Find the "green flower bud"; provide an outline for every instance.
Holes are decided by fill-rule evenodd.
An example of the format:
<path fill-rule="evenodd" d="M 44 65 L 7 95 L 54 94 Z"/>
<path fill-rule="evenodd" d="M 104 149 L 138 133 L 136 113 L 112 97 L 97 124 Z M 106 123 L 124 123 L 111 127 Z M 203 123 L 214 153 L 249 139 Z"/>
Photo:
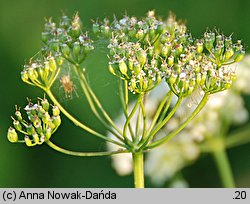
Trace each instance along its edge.
<path fill-rule="evenodd" d="M 170 42 L 171 41 L 171 37 L 170 33 L 166 32 L 165 33 L 161 35 L 160 40 L 162 44 L 163 42 L 163 44 L 167 42 Z"/>
<path fill-rule="evenodd" d="M 45 98 L 41 100 L 41 104 L 43 109 L 46 111 L 48 111 L 50 106 L 50 105 L 47 99 L 46 100 Z"/>
<path fill-rule="evenodd" d="M 53 116 L 52 119 L 52 121 L 55 126 L 56 129 L 59 125 L 60 127 L 61 122 L 61 118 L 58 114 L 57 116 Z"/>
<path fill-rule="evenodd" d="M 61 19 L 60 25 L 64 28 L 67 29 L 70 25 L 70 18 L 68 16 L 64 15 L 63 15 Z"/>
<path fill-rule="evenodd" d="M 127 76 L 127 69 L 128 71 L 127 67 L 126 62 L 125 64 L 124 60 L 120 60 L 119 63 L 119 69 L 120 71 L 123 75 Z"/>
<path fill-rule="evenodd" d="M 64 43 L 65 44 L 61 44 L 60 49 L 61 47 L 61 51 L 64 56 L 68 58 L 70 54 L 70 50 L 71 51 L 68 45 Z"/>
<path fill-rule="evenodd" d="M 139 29 L 136 34 L 136 38 L 140 40 L 144 38 L 144 31 L 141 29 Z"/>
<path fill-rule="evenodd" d="M 196 82 L 199 86 L 200 85 L 202 76 L 201 73 L 197 73 L 196 76 Z"/>
<path fill-rule="evenodd" d="M 202 53 L 203 51 L 203 42 L 202 41 L 198 41 L 196 44 L 196 49 L 198 53 Z"/>
<path fill-rule="evenodd" d="M 21 77 L 22 81 L 26 82 L 30 79 L 29 78 L 28 74 L 26 70 L 23 70 L 21 73 Z"/>
<path fill-rule="evenodd" d="M 245 51 L 243 50 L 239 50 L 241 51 L 236 51 L 234 55 L 234 62 L 238 62 L 242 60 L 243 59 L 245 55 Z"/>
<path fill-rule="evenodd" d="M 47 124 L 49 121 L 50 120 L 50 116 L 48 112 L 45 112 L 42 117 L 42 121 Z"/>
<path fill-rule="evenodd" d="M 231 46 L 232 44 L 232 40 L 231 36 L 227 37 L 225 39 L 224 45 L 225 43 L 225 47 Z"/>
<path fill-rule="evenodd" d="M 64 60 L 64 58 L 60 55 L 56 55 L 55 57 L 56 63 L 60 66 L 63 64 Z"/>
<path fill-rule="evenodd" d="M 211 50 L 213 47 L 213 42 L 212 38 L 207 38 L 206 37 L 205 42 L 204 44 L 207 50 Z"/>
<path fill-rule="evenodd" d="M 32 135 L 34 143 L 37 144 L 39 143 L 39 139 L 38 134 L 37 135 L 36 133 Z"/>
<path fill-rule="evenodd" d="M 32 135 L 32 134 L 36 133 L 35 128 L 31 125 L 33 124 L 29 124 L 26 126 L 26 130 L 28 134 L 28 135 Z"/>
<path fill-rule="evenodd" d="M 164 25 L 162 24 L 158 24 L 157 27 L 156 32 L 157 30 L 158 35 L 159 34 L 163 33 L 164 29 Z"/>
<path fill-rule="evenodd" d="M 170 84 L 174 84 L 175 83 L 178 76 L 178 75 L 174 73 L 173 72 L 168 80 Z"/>
<path fill-rule="evenodd" d="M 128 66 L 130 70 L 133 70 L 134 60 L 133 58 L 129 58 L 128 61 Z"/>
<path fill-rule="evenodd" d="M 22 117 L 21 112 L 17 110 L 15 113 L 15 115 L 19 121 L 22 121 Z"/>
<path fill-rule="evenodd" d="M 110 32 L 110 27 L 107 25 L 103 25 L 99 27 L 101 28 L 100 29 L 103 34 L 107 36 L 110 34 L 109 30 Z"/>
<path fill-rule="evenodd" d="M 45 136 L 47 139 L 51 139 L 50 138 L 52 134 L 52 131 L 50 127 L 47 127 L 45 132 Z"/>
<path fill-rule="evenodd" d="M 34 68 L 30 67 L 29 69 L 28 67 L 28 75 L 31 80 L 36 80 L 38 78 L 38 74 L 36 70 Z"/>
<path fill-rule="evenodd" d="M 24 138 L 25 142 L 28 147 L 33 146 L 32 142 L 29 137 L 30 136 L 25 136 Z"/>
<path fill-rule="evenodd" d="M 115 75 L 115 72 L 113 67 L 111 63 L 109 63 L 109 67 L 108 68 L 110 73 L 114 75 Z"/>
<path fill-rule="evenodd" d="M 163 57 L 167 57 L 171 49 L 171 44 L 169 41 L 167 44 L 166 42 L 162 48 L 161 53 L 163 56 Z"/>
<path fill-rule="evenodd" d="M 40 135 L 42 132 L 42 126 L 40 121 L 36 121 L 34 122 L 34 126 L 36 130 L 36 132 Z"/>
<path fill-rule="evenodd" d="M 100 25 L 98 23 L 94 23 L 92 26 L 93 33 L 96 34 L 100 32 Z"/>
<path fill-rule="evenodd" d="M 52 110 L 53 114 L 53 116 L 58 116 L 60 114 L 60 110 L 57 106 L 53 106 Z"/>
<path fill-rule="evenodd" d="M 53 72 L 57 69 L 57 65 L 54 57 L 49 57 L 48 62 L 49 60 L 49 67 L 51 72 Z"/>
<path fill-rule="evenodd" d="M 147 56 L 146 52 L 142 49 L 138 49 L 140 50 L 136 51 L 136 57 L 141 66 L 145 66 L 143 65 L 145 64 L 147 60 Z"/>
<path fill-rule="evenodd" d="M 168 58 L 168 65 L 171 66 L 174 64 L 174 56 L 172 55 L 171 54 Z"/>
<path fill-rule="evenodd" d="M 48 32 L 42 32 L 41 35 L 42 41 L 45 43 L 47 43 L 50 37 L 50 33 Z"/>
<path fill-rule="evenodd" d="M 44 70 L 46 74 L 46 76 L 48 76 L 50 69 L 49 61 L 44 61 Z"/>
<path fill-rule="evenodd" d="M 22 126 L 18 120 L 14 120 L 13 123 L 14 126 L 17 131 L 21 131 L 22 130 Z"/>
<path fill-rule="evenodd" d="M 224 55 L 225 56 L 225 60 L 227 60 L 233 56 L 234 55 L 234 51 L 232 47 L 230 46 L 231 47 L 227 47 Z"/>
<path fill-rule="evenodd" d="M 59 47 L 60 43 L 58 39 L 53 39 L 50 43 L 50 45 L 51 49 L 55 51 L 56 52 L 60 51 L 59 50 Z"/>
<path fill-rule="evenodd" d="M 42 118 L 42 116 L 46 111 L 41 107 L 43 106 L 38 105 L 37 108 L 37 114 L 39 118 Z"/>
<path fill-rule="evenodd" d="M 73 53 L 75 57 L 78 57 L 81 49 L 80 43 L 79 42 L 75 42 L 73 45 Z"/>
<path fill-rule="evenodd" d="M 18 136 L 14 128 L 10 127 L 8 130 L 7 136 L 8 140 L 12 143 L 14 143 L 18 142 Z"/>
<path fill-rule="evenodd" d="M 190 95 L 191 95 L 194 90 L 194 87 L 193 86 L 189 86 L 188 89 L 187 94 Z"/>
<path fill-rule="evenodd" d="M 141 72 L 142 68 L 138 62 L 136 60 L 134 63 L 133 69 L 136 75 L 136 76 Z"/>
<path fill-rule="evenodd" d="M 214 50 L 214 54 L 216 57 L 220 57 L 224 51 L 224 46 L 218 45 L 217 45 Z"/>

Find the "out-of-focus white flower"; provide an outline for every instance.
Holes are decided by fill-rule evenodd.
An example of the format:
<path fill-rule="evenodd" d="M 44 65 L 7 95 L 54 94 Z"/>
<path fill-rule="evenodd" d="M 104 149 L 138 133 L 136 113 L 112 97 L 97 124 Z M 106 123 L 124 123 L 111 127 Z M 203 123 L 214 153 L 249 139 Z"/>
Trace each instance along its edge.
<path fill-rule="evenodd" d="M 244 101 L 240 94 L 241 93 L 250 94 L 250 86 L 247 84 L 250 76 L 250 56 L 246 56 L 244 60 L 237 66 L 238 74 L 237 79 L 230 90 L 228 90 L 211 95 L 204 109 L 190 122 L 188 126 L 175 137 L 166 143 L 155 149 L 150 151 L 146 156 L 145 163 L 145 174 L 150 177 L 152 182 L 156 185 L 162 185 L 166 181 L 170 179 L 179 171 L 186 166 L 194 162 L 200 156 L 200 144 L 204 142 L 209 138 L 218 136 L 224 127 L 225 129 L 223 121 L 227 121 L 228 124 L 242 124 L 248 120 L 248 112 L 244 105 Z M 202 97 L 203 93 L 199 90 L 197 90 L 189 97 L 185 99 L 177 110 L 174 116 L 168 121 L 167 125 L 160 130 L 156 136 L 156 139 L 163 137 L 176 128 L 191 114 L 198 104 Z M 152 91 L 146 101 L 145 107 L 147 114 L 149 117 L 148 125 L 149 125 L 158 105 L 166 93 L 168 89 L 164 83 L 163 83 Z M 113 165 L 119 175 L 125 175 L 132 172 L 132 157 L 128 154 L 124 154 L 113 156 Z M 117 126 L 122 128 L 125 122 L 125 116 L 121 116 L 116 119 Z M 109 143 L 107 147 L 111 150 L 117 149 L 117 146 Z M 136 114 L 131 122 L 132 128 L 135 128 L 136 120 Z M 173 99 L 173 103 L 177 102 L 175 96 Z M 131 110 L 134 104 L 133 104 L 128 108 Z"/>
<path fill-rule="evenodd" d="M 250 94 L 249 78 L 250 74 L 250 55 L 245 56 L 245 57 L 243 61 L 239 62 L 237 69 L 237 79 L 234 83 L 233 87 L 236 91 L 241 92 L 245 94 Z"/>

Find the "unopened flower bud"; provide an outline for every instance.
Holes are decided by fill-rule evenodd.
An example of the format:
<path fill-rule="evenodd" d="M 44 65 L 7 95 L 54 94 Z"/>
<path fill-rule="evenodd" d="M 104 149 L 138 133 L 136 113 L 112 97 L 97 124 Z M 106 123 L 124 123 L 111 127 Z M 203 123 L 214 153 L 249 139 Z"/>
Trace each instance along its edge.
<path fill-rule="evenodd" d="M 14 128 L 10 127 L 8 130 L 7 137 L 10 142 L 15 143 L 18 141 L 18 136 Z"/>
<path fill-rule="evenodd" d="M 47 127 L 45 132 L 45 136 L 47 139 L 51 139 L 50 138 L 52 134 L 52 131 L 50 127 Z"/>
<path fill-rule="evenodd" d="M 48 112 L 45 112 L 42 117 L 42 121 L 45 123 L 48 123 L 50 119 L 50 116 Z"/>
<path fill-rule="evenodd" d="M 109 63 L 108 69 L 111 74 L 115 75 L 115 72 L 113 67 L 111 63 Z"/>
<path fill-rule="evenodd" d="M 42 32 L 41 35 L 42 41 L 45 43 L 47 43 L 50 37 L 50 33 L 48 32 Z"/>
<path fill-rule="evenodd" d="M 198 53 L 202 53 L 203 49 L 203 42 L 202 41 L 198 41 L 196 45 L 196 49 Z"/>
<path fill-rule="evenodd" d="M 127 69 L 128 71 L 127 67 L 126 62 L 125 64 L 124 60 L 120 60 L 119 63 L 119 69 L 120 71 L 123 75 L 127 76 Z"/>
<path fill-rule="evenodd" d="M 22 121 L 22 117 L 21 112 L 17 110 L 15 113 L 16 116 L 19 121 Z"/>
<path fill-rule="evenodd" d="M 21 73 L 21 77 L 22 81 L 27 82 L 29 78 L 28 74 L 26 70 L 23 70 Z"/>
<path fill-rule="evenodd" d="M 17 131 L 21 131 L 22 130 L 22 126 L 18 120 L 14 120 L 13 123 L 14 126 Z"/>
<path fill-rule="evenodd" d="M 168 65 L 171 66 L 174 64 L 174 56 L 172 55 L 171 54 L 168 58 Z"/>
<path fill-rule="evenodd" d="M 36 80 L 38 78 L 38 74 L 36 70 L 34 68 L 30 67 L 29 69 L 28 67 L 28 75 L 31 80 Z"/>
<path fill-rule="evenodd" d="M 27 133 L 30 135 L 34 134 L 35 132 L 36 134 L 35 128 L 31 125 L 33 124 L 28 124 L 26 127 Z"/>
<path fill-rule="evenodd" d="M 245 55 L 245 51 L 243 50 L 238 50 L 240 51 L 236 51 L 234 55 L 234 62 L 238 62 L 242 60 L 243 59 Z"/>
<path fill-rule="evenodd" d="M 38 134 L 37 135 L 36 133 L 32 135 L 34 143 L 37 144 L 39 143 L 39 139 Z"/>
<path fill-rule="evenodd" d="M 227 37 L 226 36 L 225 41 L 224 44 L 225 42 L 225 47 L 227 47 L 231 45 L 232 45 L 232 39 L 230 35 L 229 37 Z"/>
<path fill-rule="evenodd" d="M 30 140 L 29 136 L 25 136 L 24 138 L 25 142 L 28 147 L 33 146 L 31 139 Z"/>
<path fill-rule="evenodd" d="M 94 23 L 92 26 L 93 33 L 96 34 L 100 32 L 100 25 L 98 23 Z"/>
<path fill-rule="evenodd" d="M 227 47 L 224 55 L 225 56 L 225 60 L 227 60 L 233 56 L 234 55 L 234 51 L 232 47 Z"/>
<path fill-rule="evenodd" d="M 144 31 L 141 29 L 139 29 L 136 34 L 136 38 L 140 40 L 143 39 L 144 35 Z"/>
<path fill-rule="evenodd" d="M 211 50 L 213 47 L 213 42 L 211 38 L 207 38 L 206 37 L 205 42 L 204 44 L 207 50 Z"/>
<path fill-rule="evenodd" d="M 73 53 L 75 57 L 78 57 L 81 49 L 80 43 L 79 42 L 75 42 L 73 45 Z"/>
<path fill-rule="evenodd" d="M 41 122 L 40 121 L 36 121 L 34 122 L 34 126 L 35 128 L 37 133 L 40 134 L 42 133 L 42 129 Z"/>
<path fill-rule="evenodd" d="M 53 114 L 53 116 L 58 116 L 60 113 L 60 108 L 59 110 L 58 106 L 53 106 L 52 110 Z"/>
<path fill-rule="evenodd" d="M 52 121 L 55 126 L 56 129 L 59 125 L 60 127 L 61 122 L 61 118 L 58 114 L 57 116 L 53 116 L 52 119 Z"/>
<path fill-rule="evenodd" d="M 64 43 L 65 44 L 61 44 L 60 48 L 61 46 L 61 51 L 64 56 L 68 58 L 70 54 L 70 49 L 68 45 Z"/>
<path fill-rule="evenodd" d="M 46 99 L 42 99 L 41 102 L 42 108 L 46 111 L 50 110 L 49 109 L 50 104 L 49 103 L 47 99 L 45 98 Z"/>
<path fill-rule="evenodd" d="M 147 59 L 147 56 L 146 51 L 145 51 L 141 49 L 139 49 L 136 53 L 136 57 L 141 66 L 142 66 L 146 63 Z"/>
<path fill-rule="evenodd" d="M 53 72 L 57 69 L 57 65 L 54 57 L 49 57 L 48 61 L 49 59 L 49 63 L 50 71 Z"/>
<path fill-rule="evenodd" d="M 163 33 L 160 38 L 161 43 L 163 43 L 163 44 L 167 42 L 170 42 L 171 40 L 171 35 L 167 32 L 165 33 Z"/>

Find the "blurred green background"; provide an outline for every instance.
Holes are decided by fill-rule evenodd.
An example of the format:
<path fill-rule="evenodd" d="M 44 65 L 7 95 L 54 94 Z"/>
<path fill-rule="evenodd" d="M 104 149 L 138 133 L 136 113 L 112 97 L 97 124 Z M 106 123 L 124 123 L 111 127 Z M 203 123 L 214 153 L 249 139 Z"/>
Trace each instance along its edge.
<path fill-rule="evenodd" d="M 24 145 L 14 145 L 9 143 L 6 138 L 6 133 L 11 121 L 10 117 L 14 112 L 14 104 L 24 106 L 26 102 L 26 97 L 34 99 L 38 96 L 42 97 L 43 93 L 39 90 L 20 82 L 20 72 L 25 61 L 35 54 L 40 47 L 40 34 L 43 29 L 44 17 L 53 17 L 56 21 L 64 11 L 70 16 L 78 10 L 84 25 L 88 28 L 91 24 L 90 19 L 102 18 L 106 16 L 112 17 L 114 13 L 120 17 L 126 12 L 130 15 L 143 16 L 148 10 L 155 9 L 157 14 L 165 17 L 170 10 L 177 14 L 177 18 L 186 19 L 188 27 L 195 37 L 199 37 L 208 27 L 212 28 L 216 27 L 221 29 L 226 34 L 234 33 L 234 39 L 243 39 L 244 45 L 248 48 L 250 44 L 250 0 L 211 0 L 207 1 L 187 0 L 154 0 L 150 1 L 134 0 L 119 1 L 115 0 L 93 0 L 89 1 L 83 0 L 42 0 L 38 1 L 32 0 L 0 0 L 0 123 L 0 187 L 133 187 L 132 176 L 119 177 L 111 167 L 111 161 L 110 157 L 82 158 L 68 156 L 55 152 L 45 145 L 29 148 Z M 120 106 L 117 94 L 116 82 L 112 76 L 106 71 L 107 61 L 105 52 L 101 51 L 91 54 L 85 64 L 88 69 L 88 75 L 91 85 L 109 113 L 114 117 L 120 112 Z M 63 120 L 63 125 L 53 137 L 54 141 L 66 148 L 89 151 L 100 150 L 105 150 L 105 143 L 79 130 L 67 120 Z M 192 187 L 220 187 L 220 183 L 212 158 L 204 156 L 194 165 L 185 169 L 183 173 Z M 250 187 L 250 144 L 229 150 L 229 156 L 238 187 Z M 91 114 L 85 101 L 80 94 L 80 98 L 62 102 L 68 109 L 88 124 L 103 132 L 104 130 Z M 57 87 L 59 94 L 61 89 Z M 149 182 L 147 186 L 152 186 Z"/>

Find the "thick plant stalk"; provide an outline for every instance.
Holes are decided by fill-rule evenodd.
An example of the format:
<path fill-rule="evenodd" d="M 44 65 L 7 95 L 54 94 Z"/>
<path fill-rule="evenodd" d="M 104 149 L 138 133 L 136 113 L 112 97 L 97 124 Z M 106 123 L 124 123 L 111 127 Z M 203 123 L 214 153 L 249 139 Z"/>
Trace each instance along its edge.
<path fill-rule="evenodd" d="M 222 183 L 224 188 L 234 188 L 235 186 L 235 182 L 233 176 L 233 175 L 228 157 L 226 152 L 225 149 L 221 148 L 219 149 L 217 149 L 212 152 L 213 155 L 219 172 Z"/>
<path fill-rule="evenodd" d="M 132 153 L 133 157 L 133 162 L 134 178 L 134 187 L 137 188 L 144 188 L 144 167 L 143 152 L 134 152 L 136 153 Z"/>

